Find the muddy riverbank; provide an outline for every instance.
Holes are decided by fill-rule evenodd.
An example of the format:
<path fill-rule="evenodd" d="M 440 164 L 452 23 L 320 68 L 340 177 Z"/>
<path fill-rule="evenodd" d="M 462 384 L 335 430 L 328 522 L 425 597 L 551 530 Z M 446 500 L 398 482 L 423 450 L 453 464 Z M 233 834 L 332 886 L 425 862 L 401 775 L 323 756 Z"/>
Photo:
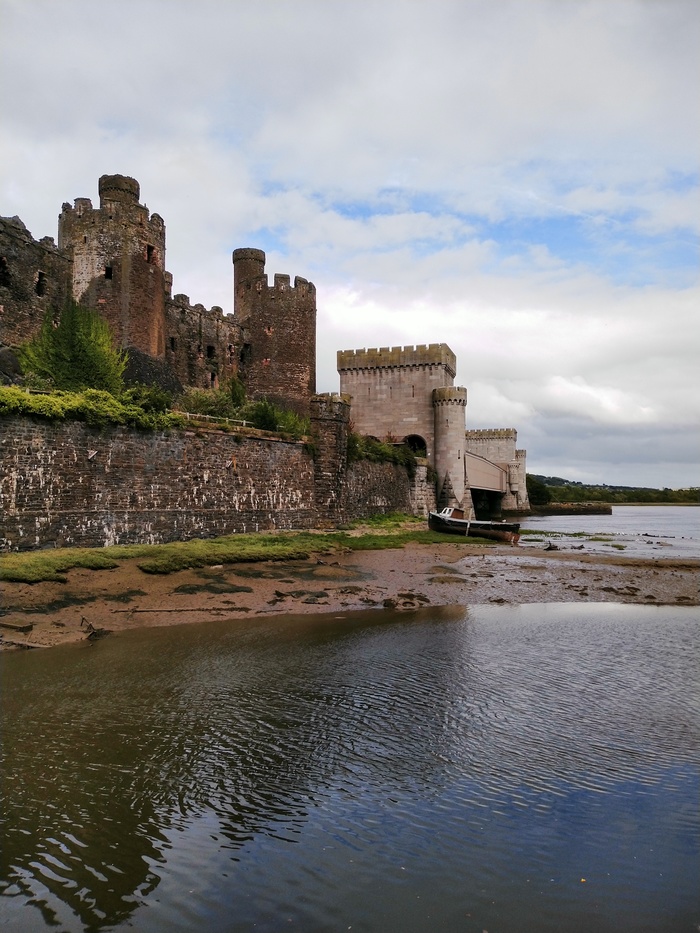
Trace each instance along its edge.
<path fill-rule="evenodd" d="M 609 602 L 669 605 L 698 605 L 699 560 L 649 559 L 508 547 L 478 548 L 460 542 L 431 545 L 409 545 L 401 549 L 342 553 L 301 560 L 230 564 L 181 571 L 166 575 L 145 574 L 131 559 L 110 570 L 71 569 L 65 583 L 3 583 L 3 614 L 0 620 L 1 646 L 49 646 L 103 636 L 134 628 L 287 613 L 344 612 L 370 608 L 412 609 L 433 605 L 498 603 Z"/>

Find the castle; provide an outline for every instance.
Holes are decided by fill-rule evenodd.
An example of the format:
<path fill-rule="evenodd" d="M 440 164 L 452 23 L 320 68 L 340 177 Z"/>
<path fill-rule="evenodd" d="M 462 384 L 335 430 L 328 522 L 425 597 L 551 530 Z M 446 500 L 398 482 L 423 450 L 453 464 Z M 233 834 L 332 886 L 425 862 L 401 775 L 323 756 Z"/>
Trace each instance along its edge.
<path fill-rule="evenodd" d="M 529 510 L 526 482 L 526 452 L 516 448 L 517 432 L 513 429 L 466 430 L 467 389 L 454 386 L 457 359 L 446 343 L 425 346 L 339 351 L 337 357 L 341 394 L 351 398 L 351 416 L 356 430 L 363 434 L 407 443 L 418 455 L 425 456 L 435 471 L 439 506 L 460 505 L 473 517 L 486 519 L 500 516 L 502 511 L 525 512 Z"/>
<path fill-rule="evenodd" d="M 271 285 L 265 273 L 265 253 L 256 249 L 234 250 L 234 314 L 225 316 L 221 308 L 192 304 L 187 294 L 172 294 L 173 280 L 165 265 L 165 225 L 162 218 L 139 203 L 140 189 L 136 179 L 120 175 L 103 175 L 99 180 L 99 208 L 88 198 L 77 198 L 73 205 L 64 202 L 58 222 L 58 246 L 50 236 L 35 242 L 19 218 L 0 218 L 0 345 L 17 346 L 37 333 L 47 311 L 58 317 L 70 297 L 96 310 L 107 320 L 119 345 L 129 349 L 130 363 L 145 382 L 174 376 L 181 386 L 215 388 L 235 374 L 244 382 L 249 398 L 267 398 L 305 412 L 315 389 L 316 292 L 313 284 L 298 276 L 292 284 L 288 275 L 275 275 Z"/>
<path fill-rule="evenodd" d="M 58 244 L 49 236 L 36 242 L 19 218 L 0 218 L 0 346 L 15 347 L 37 333 L 47 312 L 57 320 L 69 297 L 99 312 L 109 324 L 119 346 L 128 349 L 131 381 L 170 383 L 174 387 L 216 388 L 234 375 L 241 379 L 249 399 L 267 398 L 306 415 L 315 392 L 316 338 L 316 289 L 305 278 L 276 274 L 271 285 L 265 272 L 265 252 L 247 247 L 233 251 L 233 314 L 191 303 L 187 294 L 173 294 L 173 278 L 166 268 L 165 224 L 161 216 L 141 204 L 138 181 L 124 175 L 103 175 L 99 180 L 99 208 L 84 196 L 62 206 L 58 221 Z M 502 510 L 521 512 L 529 510 L 525 477 L 525 451 L 516 449 L 515 429 L 465 430 L 466 388 L 454 386 L 457 359 L 446 343 L 426 346 L 339 351 L 340 394 L 351 401 L 350 417 L 357 431 L 385 440 L 407 443 L 435 471 L 438 504 L 463 506 L 473 517 L 498 517 Z"/>

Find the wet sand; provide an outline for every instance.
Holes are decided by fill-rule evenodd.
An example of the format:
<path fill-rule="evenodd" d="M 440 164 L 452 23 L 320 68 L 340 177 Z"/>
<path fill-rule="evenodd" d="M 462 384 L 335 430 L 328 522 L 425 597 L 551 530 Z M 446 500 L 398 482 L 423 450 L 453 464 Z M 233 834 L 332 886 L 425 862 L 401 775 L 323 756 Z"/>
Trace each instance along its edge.
<path fill-rule="evenodd" d="M 604 602 L 698 606 L 699 560 L 651 559 L 504 547 L 485 548 L 459 543 L 412 545 L 396 550 L 350 552 L 301 561 L 228 564 L 157 576 L 142 573 L 134 561 L 125 561 L 113 570 L 71 570 L 66 583 L 2 584 L 1 648 L 44 647 L 100 637 L 138 627 L 180 624 L 209 620 L 245 618 L 257 615 L 344 612 L 371 608 L 409 610 L 434 605 L 471 605 L 487 603 Z"/>

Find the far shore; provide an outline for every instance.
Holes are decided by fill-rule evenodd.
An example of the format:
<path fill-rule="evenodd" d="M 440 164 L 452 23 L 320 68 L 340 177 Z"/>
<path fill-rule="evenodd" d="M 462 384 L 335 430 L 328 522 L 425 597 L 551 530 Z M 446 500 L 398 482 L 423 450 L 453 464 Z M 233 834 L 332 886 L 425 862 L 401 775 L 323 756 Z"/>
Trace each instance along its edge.
<path fill-rule="evenodd" d="M 131 558 L 109 569 L 71 568 L 63 582 L 48 581 L 38 583 L 2 582 L 1 648 L 52 646 L 100 638 L 139 627 L 194 623 L 203 620 L 244 619 L 260 615 L 314 613 L 348 613 L 362 609 L 412 610 L 429 606 L 571 602 L 609 602 L 653 605 L 698 606 L 698 560 L 646 559 L 538 548 L 482 547 L 447 537 L 444 543 L 408 543 L 400 549 L 311 554 L 308 558 L 208 565 L 162 575 L 145 574 Z"/>

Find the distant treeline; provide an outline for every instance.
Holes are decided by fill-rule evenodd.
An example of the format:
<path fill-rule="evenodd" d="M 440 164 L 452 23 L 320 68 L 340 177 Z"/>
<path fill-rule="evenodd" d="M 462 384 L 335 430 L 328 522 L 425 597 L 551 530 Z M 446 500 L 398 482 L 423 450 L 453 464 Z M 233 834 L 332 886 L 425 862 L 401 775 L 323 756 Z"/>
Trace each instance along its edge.
<path fill-rule="evenodd" d="M 527 474 L 528 495 L 532 506 L 561 502 L 649 503 L 664 503 L 668 504 L 689 503 L 700 504 L 700 488 L 696 487 L 684 489 L 657 489 L 642 487 L 599 485 L 589 485 L 557 477 Z"/>

